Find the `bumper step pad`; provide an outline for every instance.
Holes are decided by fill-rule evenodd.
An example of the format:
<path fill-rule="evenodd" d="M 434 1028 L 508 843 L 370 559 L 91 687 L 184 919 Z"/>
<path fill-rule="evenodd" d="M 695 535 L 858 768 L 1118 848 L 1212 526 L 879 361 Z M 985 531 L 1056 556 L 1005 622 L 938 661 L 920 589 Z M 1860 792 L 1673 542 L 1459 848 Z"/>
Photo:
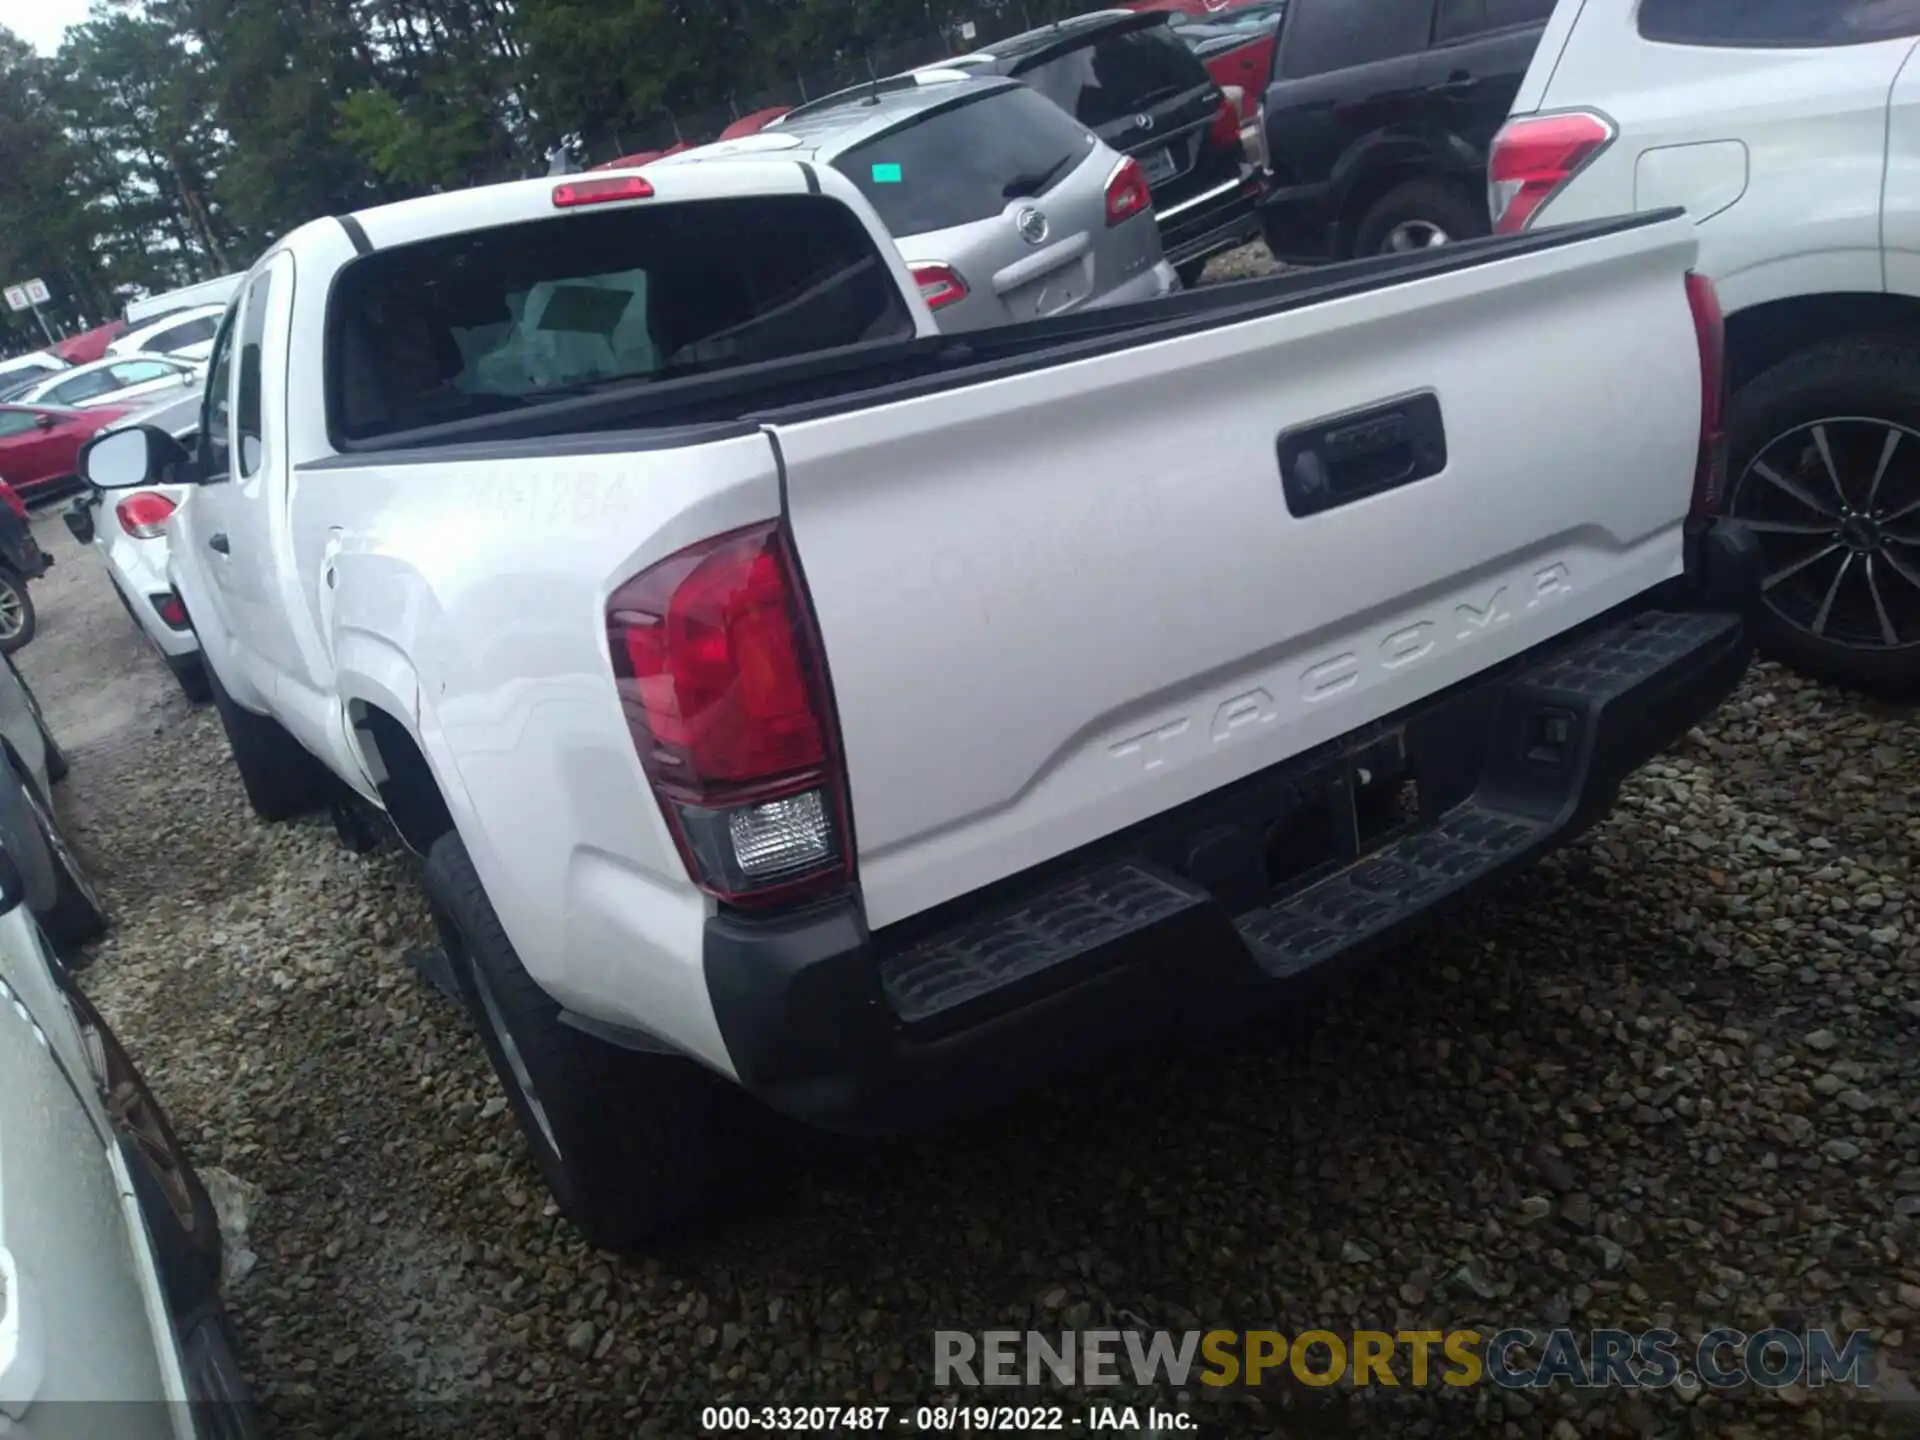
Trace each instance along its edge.
<path fill-rule="evenodd" d="M 1235 925 L 1258 966 L 1273 979 L 1292 978 L 1335 954 L 1383 933 L 1504 864 L 1520 858 L 1553 828 L 1544 821 L 1495 811 L 1468 802 L 1444 818 L 1438 826 L 1403 837 L 1351 867 L 1273 905 L 1238 917 Z"/>
<path fill-rule="evenodd" d="M 880 968 L 882 990 L 898 1017 L 910 1024 L 925 1021 L 1021 981 L 1092 955 L 1115 941 L 1146 931 L 1187 911 L 1212 903 L 1203 890 L 1131 862 L 1116 864 L 1050 890 L 1020 906 L 885 959 Z"/>
<path fill-rule="evenodd" d="M 1203 978 L 1175 936 L 1214 935 L 1240 954 L 1225 966 L 1235 983 L 1290 980 L 1366 944 L 1576 833 L 1607 807 L 1620 779 L 1718 703 L 1743 673 L 1748 653 L 1739 618 L 1731 614 L 1648 611 L 1583 636 L 1491 682 L 1465 701 L 1436 701 L 1430 712 L 1464 704 L 1471 723 L 1439 717 L 1443 748 L 1460 749 L 1462 732 L 1490 738 L 1493 750 L 1463 794 L 1445 809 L 1291 890 L 1241 896 L 1258 907 L 1235 913 L 1163 855 L 1123 852 L 878 959 L 880 989 L 895 1018 L 909 1026 L 961 1024 L 1016 1006 L 1033 993 L 1067 988 L 1092 975 L 1174 948 L 1173 969 L 1190 982 Z M 1303 787 L 1324 786 L 1356 752 L 1304 763 Z M 1428 722 L 1416 714 L 1401 722 L 1406 737 Z M 1535 738 L 1532 725 L 1551 716 L 1553 734 Z"/>

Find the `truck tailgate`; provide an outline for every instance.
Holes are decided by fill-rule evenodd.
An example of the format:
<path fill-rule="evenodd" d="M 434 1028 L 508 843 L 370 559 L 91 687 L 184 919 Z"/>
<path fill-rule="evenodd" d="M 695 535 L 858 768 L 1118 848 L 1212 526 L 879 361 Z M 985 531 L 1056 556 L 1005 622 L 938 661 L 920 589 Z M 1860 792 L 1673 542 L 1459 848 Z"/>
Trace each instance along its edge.
<path fill-rule="evenodd" d="M 824 642 L 847 760 L 860 881 L 870 925 L 882 927 L 1071 850 L 1364 725 L 1525 650 L 1679 573 L 1700 419 L 1700 363 L 1683 278 L 1696 250 L 1690 225 L 1676 218 L 1356 291 L 1348 283 L 1294 308 L 864 409 L 775 423 L 792 529 Z"/>

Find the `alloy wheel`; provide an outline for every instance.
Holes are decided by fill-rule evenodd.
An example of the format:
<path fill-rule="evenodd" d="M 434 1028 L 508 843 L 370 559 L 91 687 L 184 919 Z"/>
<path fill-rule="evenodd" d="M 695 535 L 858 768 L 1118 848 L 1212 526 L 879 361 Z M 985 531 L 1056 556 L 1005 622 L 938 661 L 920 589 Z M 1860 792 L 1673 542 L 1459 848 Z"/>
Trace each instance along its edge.
<path fill-rule="evenodd" d="M 1762 558 L 1762 589 L 1766 604 L 1783 622 L 1819 640 L 1857 650 L 1894 651 L 1920 644 L 1920 433 L 1889 421 L 1869 417 L 1837 416 L 1797 425 L 1761 446 L 1736 482 L 1727 510 L 1755 533 Z"/>
<path fill-rule="evenodd" d="M 21 788 L 36 823 L 56 863 L 95 912 L 105 914 L 105 906 L 86 868 L 73 853 L 51 811 L 41 798 L 36 784 L 23 783 Z"/>
<path fill-rule="evenodd" d="M 1402 253 L 1437 247 L 1450 243 L 1450 236 L 1440 225 L 1425 220 L 1410 220 L 1395 226 L 1388 234 L 1382 247 L 1382 253 Z"/>
<path fill-rule="evenodd" d="M 21 595 L 12 583 L 0 580 L 0 643 L 16 638 L 24 628 L 25 618 L 25 608 Z"/>

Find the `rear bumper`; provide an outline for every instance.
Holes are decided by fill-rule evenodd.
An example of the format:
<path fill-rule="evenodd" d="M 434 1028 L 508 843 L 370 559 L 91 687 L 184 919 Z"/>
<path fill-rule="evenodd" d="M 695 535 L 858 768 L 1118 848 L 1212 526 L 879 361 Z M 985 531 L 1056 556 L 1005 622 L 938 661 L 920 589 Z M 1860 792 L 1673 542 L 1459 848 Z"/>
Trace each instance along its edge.
<path fill-rule="evenodd" d="M 1236 186 L 1227 192 L 1180 209 L 1171 216 L 1158 216 L 1164 257 L 1169 264 L 1179 267 L 1243 245 L 1261 237 L 1258 204 L 1264 182 L 1249 166 Z"/>
<path fill-rule="evenodd" d="M 706 925 L 704 968 L 715 1013 L 741 1084 L 780 1111 L 824 1127 L 865 1134 L 894 1132 L 993 1104 L 1063 1067 L 1156 1035 L 1217 1029 L 1291 993 L 1296 982 L 1379 948 L 1407 923 L 1440 910 L 1572 839 L 1607 811 L 1624 777 L 1713 711 L 1742 679 L 1752 655 L 1745 620 L 1758 584 L 1752 537 L 1726 524 L 1689 538 L 1690 580 L 1409 710 L 1000 886 L 874 937 L 854 897 L 775 919 L 719 914 Z"/>

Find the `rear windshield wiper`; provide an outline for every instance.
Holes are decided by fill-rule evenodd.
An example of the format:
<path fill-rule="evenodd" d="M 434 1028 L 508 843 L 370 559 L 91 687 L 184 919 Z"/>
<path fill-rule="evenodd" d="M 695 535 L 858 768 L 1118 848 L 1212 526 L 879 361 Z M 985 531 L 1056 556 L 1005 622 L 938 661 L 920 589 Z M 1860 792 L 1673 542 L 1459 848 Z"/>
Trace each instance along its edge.
<path fill-rule="evenodd" d="M 1003 187 L 1002 196 L 1006 199 L 1028 197 L 1040 194 L 1057 178 L 1073 159 L 1073 154 L 1065 155 L 1042 171 L 1016 176 Z"/>

